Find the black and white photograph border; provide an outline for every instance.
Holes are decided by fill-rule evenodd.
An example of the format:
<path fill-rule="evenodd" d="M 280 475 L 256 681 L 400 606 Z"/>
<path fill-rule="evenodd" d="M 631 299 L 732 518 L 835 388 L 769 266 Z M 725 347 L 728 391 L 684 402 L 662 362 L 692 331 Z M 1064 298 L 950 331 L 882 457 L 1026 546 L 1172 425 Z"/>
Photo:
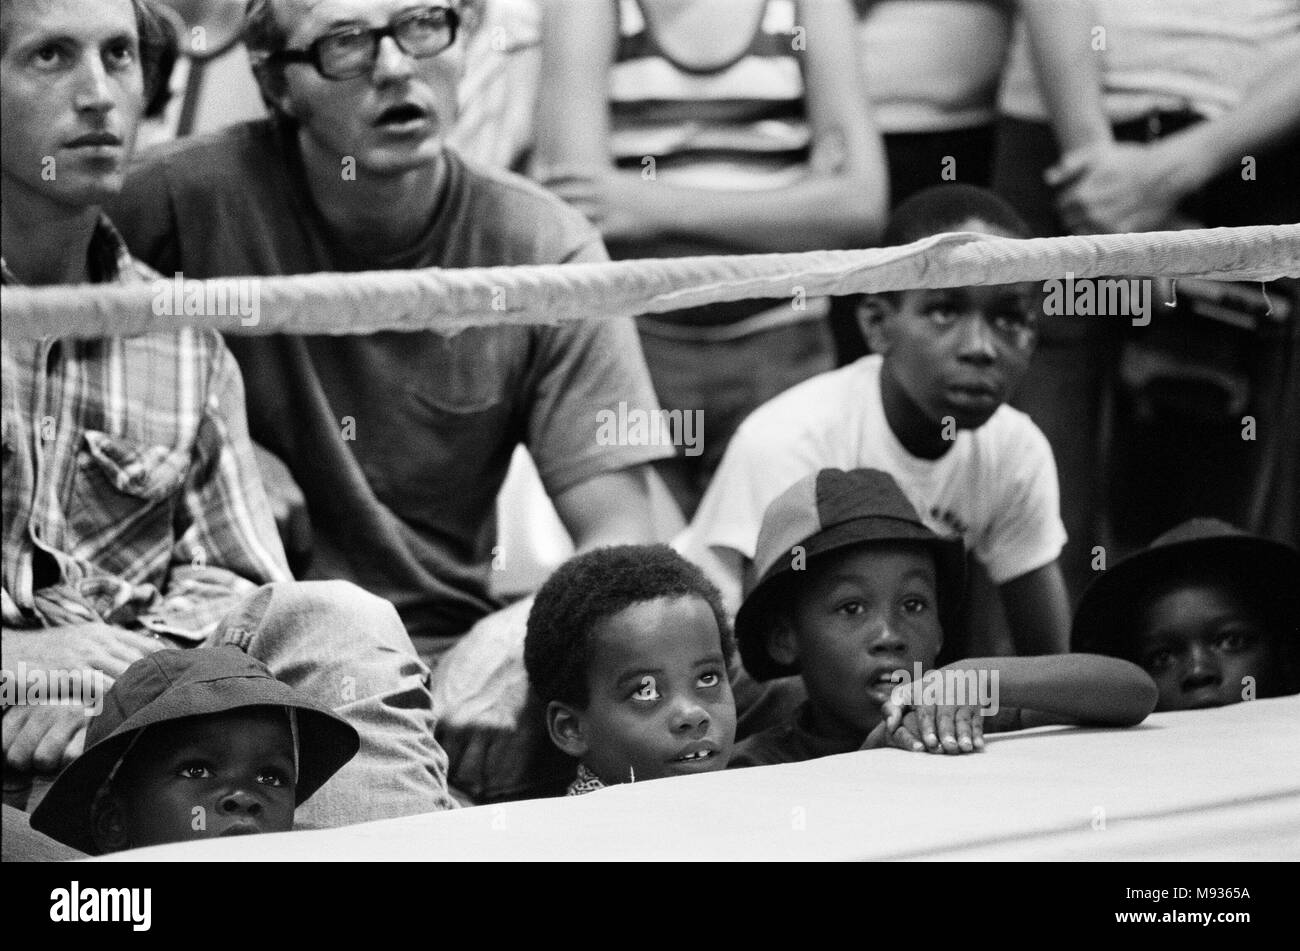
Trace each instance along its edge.
<path fill-rule="evenodd" d="M 0 18 L 3 129 L 4 585 L 4 862 L 753 862 L 798 861 L 1265 863 L 1300 859 L 1300 99 L 1300 6 L 1278 0 L 708 0 L 2 0 Z M 1230 874 L 1194 887 L 1141 876 L 1095 900 L 1103 920 L 1122 914 L 1234 915 L 1253 906 Z M 88 874 L 35 910 L 55 923 L 111 920 Z M 148 931 L 151 905 L 131 895 L 111 918 Z"/>

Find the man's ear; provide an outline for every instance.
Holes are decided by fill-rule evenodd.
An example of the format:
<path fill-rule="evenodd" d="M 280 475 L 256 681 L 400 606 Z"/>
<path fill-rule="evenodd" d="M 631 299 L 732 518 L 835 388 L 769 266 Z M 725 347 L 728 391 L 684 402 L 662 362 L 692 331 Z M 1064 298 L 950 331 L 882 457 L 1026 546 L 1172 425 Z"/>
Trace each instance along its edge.
<path fill-rule="evenodd" d="M 797 665 L 799 654 L 797 638 L 793 621 L 785 611 L 777 610 L 772 617 L 766 635 L 768 655 L 777 663 L 788 667 Z"/>
<path fill-rule="evenodd" d="M 580 758 L 588 752 L 588 745 L 581 712 L 560 701 L 551 701 L 546 708 L 546 720 L 548 733 L 554 745 L 569 756 Z"/>
<path fill-rule="evenodd" d="M 872 353 L 883 354 L 888 352 L 892 344 L 893 317 L 897 310 L 889 298 L 881 294 L 867 294 L 860 301 L 857 310 L 857 317 L 859 328 Z"/>
<path fill-rule="evenodd" d="M 106 853 L 121 851 L 130 847 L 130 843 L 123 812 L 119 799 L 110 792 L 105 791 L 98 795 L 92 803 L 90 821 L 92 838 L 99 852 Z"/>
<path fill-rule="evenodd" d="M 277 109 L 283 116 L 295 120 L 299 119 L 294 110 L 292 99 L 287 92 L 287 80 L 281 75 L 279 82 L 272 85 L 271 95 L 273 108 Z"/>
<path fill-rule="evenodd" d="M 252 63 L 252 70 L 263 102 L 268 108 L 278 112 L 291 119 L 296 119 L 287 90 L 287 79 L 283 65 L 262 60 Z"/>

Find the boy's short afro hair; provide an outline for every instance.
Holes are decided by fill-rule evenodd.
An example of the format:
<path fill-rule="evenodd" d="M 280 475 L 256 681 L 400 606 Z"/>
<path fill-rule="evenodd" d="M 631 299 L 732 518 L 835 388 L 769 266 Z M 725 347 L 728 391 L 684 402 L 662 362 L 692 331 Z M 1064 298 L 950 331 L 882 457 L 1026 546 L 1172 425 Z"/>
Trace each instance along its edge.
<path fill-rule="evenodd" d="M 1032 229 L 1007 201 L 988 189 L 962 183 L 941 183 L 914 193 L 892 210 L 880 243 L 880 247 L 898 247 L 936 235 L 957 231 L 972 220 L 991 226 L 1015 238 L 1030 238 L 1035 236 Z M 838 313 L 852 313 L 866 295 L 856 294 L 840 298 L 834 306 Z M 849 348 L 854 358 L 866 353 L 865 344 L 859 336 Z M 880 296 L 897 304 L 902 298 L 904 290 L 881 291 Z"/>
<path fill-rule="evenodd" d="M 883 247 L 901 246 L 938 234 L 956 231 L 968 221 L 975 220 L 994 227 L 1015 238 L 1031 238 L 1034 232 L 1008 202 L 988 189 L 961 183 L 944 183 L 926 188 L 910 196 L 892 211 L 881 241 Z"/>
<path fill-rule="evenodd" d="M 537 594 L 527 624 L 524 659 L 531 689 L 543 705 L 556 700 L 584 709 L 589 701 L 587 681 L 590 635 L 596 623 L 633 605 L 661 598 L 696 596 L 708 602 L 721 632 L 721 650 L 729 664 L 735 651 L 731 629 L 719 592 L 699 568 L 666 545 L 627 545 L 602 548 L 572 558 L 553 573 Z"/>

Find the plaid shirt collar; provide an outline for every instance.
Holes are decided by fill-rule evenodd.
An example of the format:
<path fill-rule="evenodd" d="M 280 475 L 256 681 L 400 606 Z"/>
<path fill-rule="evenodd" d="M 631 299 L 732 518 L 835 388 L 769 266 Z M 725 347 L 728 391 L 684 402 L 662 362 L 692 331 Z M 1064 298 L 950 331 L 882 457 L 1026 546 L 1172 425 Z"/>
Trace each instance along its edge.
<path fill-rule="evenodd" d="M 123 239 L 107 217 L 101 211 L 88 247 L 89 272 L 92 283 L 134 283 L 147 278 L 147 269 L 131 256 Z M 12 272 L 4 258 L 0 254 L 0 283 L 6 286 L 21 286 L 22 282 Z"/>

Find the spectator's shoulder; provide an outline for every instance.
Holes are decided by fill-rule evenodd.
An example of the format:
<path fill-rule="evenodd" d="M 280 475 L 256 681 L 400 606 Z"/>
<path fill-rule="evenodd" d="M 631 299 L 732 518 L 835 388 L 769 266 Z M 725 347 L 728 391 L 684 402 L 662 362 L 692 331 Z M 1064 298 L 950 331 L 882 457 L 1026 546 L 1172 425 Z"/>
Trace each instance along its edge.
<path fill-rule="evenodd" d="M 602 260 L 606 257 L 600 235 L 583 215 L 537 184 L 517 174 L 478 163 L 448 147 L 449 161 L 457 164 L 465 185 L 464 195 L 471 210 L 471 221 L 481 227 L 497 229 L 503 249 L 510 257 L 523 259 L 493 263 L 513 264 L 565 262 L 581 253 L 584 260 Z"/>
<path fill-rule="evenodd" d="M 977 440 L 998 456 L 999 460 L 1020 459 L 1028 453 L 1030 458 L 1040 458 L 1044 452 L 1051 457 L 1050 443 L 1028 414 L 1004 403 L 983 426 L 976 431 Z"/>
<path fill-rule="evenodd" d="M 272 153 L 279 151 L 279 131 L 270 117 L 239 123 L 213 131 L 160 143 L 135 157 L 129 169 L 130 178 L 146 187 L 155 186 L 161 177 L 173 188 L 189 187 L 206 190 L 229 184 L 247 186 L 250 170 Z"/>

